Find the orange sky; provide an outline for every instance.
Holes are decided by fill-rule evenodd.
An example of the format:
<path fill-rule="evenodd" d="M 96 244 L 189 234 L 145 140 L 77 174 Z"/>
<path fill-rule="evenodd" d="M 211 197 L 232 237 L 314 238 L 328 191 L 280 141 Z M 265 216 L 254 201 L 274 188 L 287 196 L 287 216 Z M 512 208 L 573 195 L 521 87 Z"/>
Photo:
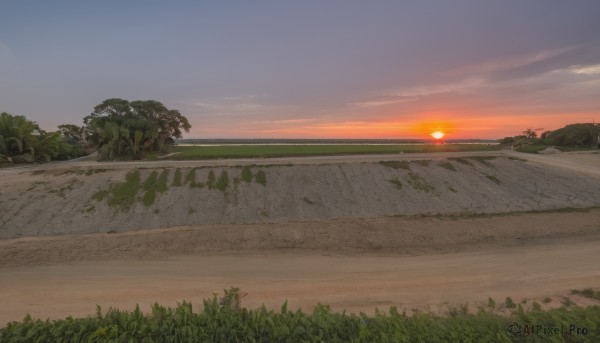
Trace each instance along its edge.
<path fill-rule="evenodd" d="M 229 134 L 221 137 L 270 138 L 343 138 L 370 139 L 429 139 L 432 132 L 440 131 L 445 134 L 445 139 L 495 139 L 519 134 L 527 128 L 549 130 L 554 130 L 569 124 L 579 122 L 591 122 L 594 117 L 594 113 L 582 114 L 527 115 L 509 116 L 504 115 L 490 116 L 478 116 L 474 114 L 445 114 L 427 115 L 407 120 L 366 121 L 326 122 L 320 122 L 313 120 L 277 123 L 271 122 L 261 127 L 262 123 L 252 124 L 228 129 Z M 212 129 L 206 126 L 199 136 L 210 136 Z"/>

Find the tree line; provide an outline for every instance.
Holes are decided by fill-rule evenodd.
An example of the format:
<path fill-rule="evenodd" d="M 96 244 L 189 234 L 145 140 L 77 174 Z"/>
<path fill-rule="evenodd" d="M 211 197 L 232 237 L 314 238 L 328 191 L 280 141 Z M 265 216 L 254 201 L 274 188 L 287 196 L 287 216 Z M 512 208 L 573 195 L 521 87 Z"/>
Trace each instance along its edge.
<path fill-rule="evenodd" d="M 58 125 L 58 131 L 50 132 L 42 130 L 39 125 L 23 116 L 2 113 L 0 119 L 0 163 L 20 163 L 47 162 L 51 160 L 72 158 L 84 155 L 91 150 L 97 150 L 99 158 L 104 160 L 125 159 L 142 159 L 146 153 L 160 153 L 168 151 L 175 139 L 182 138 L 184 132 L 189 132 L 191 126 L 187 118 L 177 110 L 169 109 L 160 102 L 153 100 L 143 100 L 131 101 L 115 98 L 106 100 L 94 107 L 92 113 L 84 117 L 82 126 L 71 124 Z"/>
<path fill-rule="evenodd" d="M 543 131 L 543 129 L 526 129 L 519 135 L 511 137 L 506 137 L 500 140 L 500 144 L 511 145 L 536 145 L 553 146 L 576 147 L 591 147 L 600 145 L 600 125 L 593 123 L 578 123 L 566 125 L 565 127 L 553 131 L 547 130 L 538 135 L 537 131 Z"/>

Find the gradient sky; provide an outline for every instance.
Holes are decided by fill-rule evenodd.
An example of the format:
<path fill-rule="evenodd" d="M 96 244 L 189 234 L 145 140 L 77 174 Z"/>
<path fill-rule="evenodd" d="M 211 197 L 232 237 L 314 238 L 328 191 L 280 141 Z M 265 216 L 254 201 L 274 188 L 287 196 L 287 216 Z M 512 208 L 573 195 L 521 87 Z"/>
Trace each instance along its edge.
<path fill-rule="evenodd" d="M 35 1 L 21 0 L 0 2 L 0 111 L 26 115 L 49 131 L 64 123 L 82 124 L 82 118 L 106 98 L 117 97 L 132 100 L 154 99 L 182 112 L 194 126 L 186 138 L 425 138 L 432 130 L 445 130 L 450 138 L 497 138 L 518 133 L 526 128 L 556 129 L 568 123 L 600 121 L 600 1 L 514 0 L 482 1 L 347 1 Z"/>

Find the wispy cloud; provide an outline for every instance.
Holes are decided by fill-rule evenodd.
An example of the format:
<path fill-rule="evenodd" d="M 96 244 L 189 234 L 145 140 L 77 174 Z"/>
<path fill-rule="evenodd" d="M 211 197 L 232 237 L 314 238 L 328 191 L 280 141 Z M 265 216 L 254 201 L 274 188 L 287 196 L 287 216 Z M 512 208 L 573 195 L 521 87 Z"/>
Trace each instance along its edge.
<path fill-rule="evenodd" d="M 395 98 L 380 99 L 376 99 L 358 102 L 350 103 L 350 106 L 361 108 L 368 108 L 384 106 L 393 105 L 408 102 L 415 99 L 408 97 L 393 97 Z"/>
<path fill-rule="evenodd" d="M 561 48 L 549 50 L 511 56 L 485 61 L 481 63 L 454 68 L 441 73 L 449 76 L 454 75 L 476 74 L 479 75 L 525 67 L 532 64 L 548 60 L 559 56 L 578 48 L 576 47 L 565 47 Z"/>
<path fill-rule="evenodd" d="M 574 73 L 578 74 L 593 75 L 600 74 L 600 64 L 595 64 L 597 65 L 579 66 L 580 65 L 575 66 L 571 66 L 569 69 Z"/>

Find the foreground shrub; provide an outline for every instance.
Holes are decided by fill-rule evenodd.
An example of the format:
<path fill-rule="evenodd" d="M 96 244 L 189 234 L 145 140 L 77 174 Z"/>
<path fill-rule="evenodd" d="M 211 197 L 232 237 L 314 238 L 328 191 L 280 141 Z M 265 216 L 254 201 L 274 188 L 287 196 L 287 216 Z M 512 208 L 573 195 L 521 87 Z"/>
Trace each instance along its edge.
<path fill-rule="evenodd" d="M 529 342 L 599 342 L 600 307 L 594 306 L 583 308 L 525 311 L 520 307 L 514 311 L 512 318 L 495 314 L 492 309 L 481 308 L 478 314 L 469 314 L 465 306 L 448 312 L 444 317 L 427 312 L 399 313 L 394 306 L 387 312 L 377 311 L 374 316 L 358 315 L 332 312 L 328 305 L 319 305 L 310 313 L 288 311 L 286 302 L 279 311 L 267 310 L 264 306 L 253 311 L 240 306 L 241 296 L 238 289 L 231 288 L 222 299 L 205 300 L 202 311 L 194 313 L 191 303 L 184 302 L 173 308 L 165 308 L 155 303 L 150 314 L 145 315 L 137 308 L 131 312 L 110 309 L 104 314 L 99 307 L 95 316 L 84 318 L 70 318 L 54 321 L 34 320 L 28 316 L 21 322 L 10 323 L 0 331 L 0 342 L 304 342 Z M 534 326 L 541 328 L 562 328 L 560 333 L 551 335 L 541 329 L 537 331 Z M 568 332 L 572 324 L 581 329 L 578 333 Z M 534 333 L 529 332 L 528 325 L 533 325 Z"/>

